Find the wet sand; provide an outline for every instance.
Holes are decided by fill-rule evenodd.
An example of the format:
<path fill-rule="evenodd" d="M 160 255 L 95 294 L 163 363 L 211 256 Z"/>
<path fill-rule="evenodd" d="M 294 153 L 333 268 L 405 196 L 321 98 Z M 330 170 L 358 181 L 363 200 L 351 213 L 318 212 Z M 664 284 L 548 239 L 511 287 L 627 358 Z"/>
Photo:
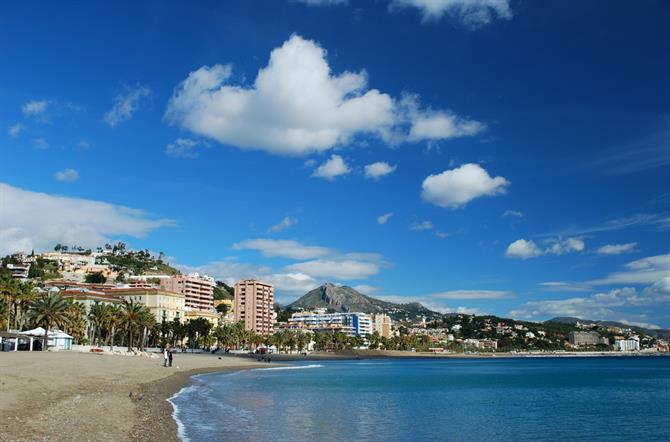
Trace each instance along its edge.
<path fill-rule="evenodd" d="M 175 354 L 173 368 L 162 368 L 162 359 L 136 356 L 103 355 L 68 352 L 0 352 L 0 441 L 177 441 L 177 428 L 172 416 L 172 405 L 166 400 L 180 389 L 193 373 L 236 370 L 268 365 L 241 358 L 204 354 Z"/>

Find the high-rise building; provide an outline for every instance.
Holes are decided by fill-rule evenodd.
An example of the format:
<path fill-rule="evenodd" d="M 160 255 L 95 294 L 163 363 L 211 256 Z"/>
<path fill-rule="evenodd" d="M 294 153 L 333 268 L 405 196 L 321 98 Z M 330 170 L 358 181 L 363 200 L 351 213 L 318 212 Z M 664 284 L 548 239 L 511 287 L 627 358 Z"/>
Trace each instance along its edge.
<path fill-rule="evenodd" d="M 273 286 L 256 280 L 249 279 L 237 282 L 234 287 L 234 302 L 235 320 L 244 322 L 245 329 L 254 331 L 260 334 L 267 335 L 273 332 L 275 317 L 273 309 Z"/>
<path fill-rule="evenodd" d="M 321 309 L 316 311 L 298 312 L 293 314 L 289 321 L 289 325 L 299 328 L 315 331 L 324 332 L 333 331 L 343 333 L 349 336 L 354 336 L 359 335 L 365 337 L 369 335 L 373 332 L 373 324 L 370 315 L 365 313 L 326 313 Z"/>
<path fill-rule="evenodd" d="M 188 275 L 179 275 L 164 279 L 161 279 L 160 283 L 161 287 L 165 290 L 183 294 L 185 298 L 185 307 L 187 308 L 204 311 L 209 311 L 213 309 L 213 295 L 216 284 L 213 278 L 200 275 L 196 272 Z"/>
<path fill-rule="evenodd" d="M 375 313 L 371 315 L 373 327 L 373 331 L 376 331 L 380 337 L 390 338 L 392 334 L 392 322 L 391 318 L 387 315 L 382 313 Z"/>
<path fill-rule="evenodd" d="M 571 331 L 568 335 L 569 342 L 574 346 L 594 346 L 601 343 L 599 333 L 592 331 L 588 332 L 584 331 Z"/>

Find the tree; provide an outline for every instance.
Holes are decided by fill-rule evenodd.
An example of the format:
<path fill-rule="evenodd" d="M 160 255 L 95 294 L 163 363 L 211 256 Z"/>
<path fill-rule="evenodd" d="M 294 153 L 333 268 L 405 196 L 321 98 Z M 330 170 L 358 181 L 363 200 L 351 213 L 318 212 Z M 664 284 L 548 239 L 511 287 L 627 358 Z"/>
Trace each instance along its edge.
<path fill-rule="evenodd" d="M 37 325 L 41 326 L 45 329 L 43 351 L 47 350 L 48 342 L 48 335 L 49 331 L 52 326 L 63 327 L 67 326 L 69 320 L 68 313 L 69 303 L 57 294 L 52 294 L 48 296 L 40 299 L 33 303 L 29 312 L 30 319 Z"/>
<path fill-rule="evenodd" d="M 68 323 L 65 331 L 73 336 L 75 343 L 79 343 L 82 338 L 84 337 L 86 329 L 86 308 L 83 303 L 68 301 L 69 306 L 66 313 L 68 317 Z"/>
<path fill-rule="evenodd" d="M 228 305 L 224 303 L 221 303 L 217 305 L 216 309 L 221 315 L 225 315 L 228 311 L 229 310 L 229 306 Z"/>
<path fill-rule="evenodd" d="M 116 328 L 122 319 L 122 312 L 120 308 L 116 305 L 107 305 L 106 310 L 105 321 L 109 331 L 108 338 L 108 344 L 111 352 L 113 350 Z"/>
<path fill-rule="evenodd" d="M 90 308 L 89 315 L 89 320 L 92 327 L 90 340 L 95 344 L 99 345 L 102 339 L 102 335 L 103 329 L 106 323 L 109 311 L 107 308 L 106 304 L 100 303 L 96 301 Z"/>
<path fill-rule="evenodd" d="M 143 318 L 146 308 L 133 300 L 124 300 L 122 307 L 122 323 L 127 334 L 128 342 L 127 340 L 128 347 L 128 351 L 131 352 L 133 347 L 135 334 L 143 325 Z"/>
<path fill-rule="evenodd" d="M 102 274 L 103 273 L 97 272 L 95 273 L 90 273 L 85 276 L 85 282 L 88 283 L 98 284 L 102 284 L 106 283 L 107 279 L 107 277 Z"/>

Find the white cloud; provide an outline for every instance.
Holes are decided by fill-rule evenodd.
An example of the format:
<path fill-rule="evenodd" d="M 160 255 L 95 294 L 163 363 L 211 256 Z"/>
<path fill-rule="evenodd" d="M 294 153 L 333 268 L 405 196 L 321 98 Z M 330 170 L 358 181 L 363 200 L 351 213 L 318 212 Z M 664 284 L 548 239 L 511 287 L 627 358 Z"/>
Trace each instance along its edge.
<path fill-rule="evenodd" d="M 637 242 L 631 242 L 633 243 L 617 244 L 609 244 L 601 247 L 597 249 L 597 253 L 601 254 L 610 255 L 617 255 L 634 251 L 637 245 Z"/>
<path fill-rule="evenodd" d="M 584 241 L 580 238 L 569 238 L 565 239 L 559 238 L 551 238 L 544 241 L 550 246 L 544 252 L 550 254 L 561 255 L 567 253 L 584 251 L 585 247 Z"/>
<path fill-rule="evenodd" d="M 76 181 L 79 177 L 79 173 L 75 170 L 70 168 L 67 168 L 63 170 L 58 172 L 54 174 L 55 178 L 59 181 L 66 182 L 72 182 Z"/>
<path fill-rule="evenodd" d="M 12 138 L 16 138 L 19 134 L 25 127 L 21 123 L 17 123 L 9 127 L 8 133 Z"/>
<path fill-rule="evenodd" d="M 371 164 L 366 165 L 364 169 L 365 171 L 365 177 L 375 180 L 378 180 L 383 177 L 394 172 L 398 166 L 393 165 L 393 166 L 385 162 L 376 162 Z"/>
<path fill-rule="evenodd" d="M 390 212 L 382 215 L 377 218 L 377 222 L 382 225 L 387 223 L 393 215 L 393 214 L 394 213 Z"/>
<path fill-rule="evenodd" d="M 434 228 L 433 222 L 425 220 L 427 221 L 417 222 L 413 222 L 410 227 L 410 230 L 416 231 L 420 231 L 431 230 Z"/>
<path fill-rule="evenodd" d="M 539 249 L 535 242 L 531 240 L 520 239 L 511 243 L 508 247 L 506 251 L 506 256 L 510 258 L 521 259 L 527 259 L 536 257 L 542 255 L 543 252 Z"/>
<path fill-rule="evenodd" d="M 290 265 L 286 268 L 291 271 L 295 271 L 308 274 L 316 278 L 331 278 L 343 280 L 356 280 L 363 279 L 376 274 L 380 272 L 380 265 L 375 262 L 352 259 L 318 259 L 316 260 L 308 261 Z"/>
<path fill-rule="evenodd" d="M 404 94 L 400 103 L 400 108 L 406 114 L 405 117 L 410 123 L 409 133 L 407 137 L 408 141 L 415 142 L 426 140 L 431 141 L 462 137 L 475 135 L 485 130 L 487 126 L 480 122 L 461 117 L 450 112 L 430 109 L 426 110 L 421 110 L 419 104 L 419 97 L 416 95 Z"/>
<path fill-rule="evenodd" d="M 330 159 L 322 164 L 313 172 L 312 176 L 317 177 L 323 178 L 330 181 L 334 179 L 338 176 L 348 174 L 351 170 L 350 168 L 342 158 L 341 156 L 333 154 L 335 155 L 331 155 Z"/>
<path fill-rule="evenodd" d="M 439 174 L 427 176 L 422 185 L 423 190 L 421 194 L 423 200 L 440 207 L 455 208 L 466 204 L 473 199 L 483 196 L 492 196 L 504 194 L 510 183 L 504 178 L 500 176 L 492 178 L 487 171 L 477 164 L 470 163 L 451 170 L 447 170 Z"/>
<path fill-rule="evenodd" d="M 372 295 L 380 290 L 379 289 L 379 288 L 374 286 L 363 284 L 359 285 L 356 285 L 352 287 L 354 289 L 363 294 L 368 295 Z"/>
<path fill-rule="evenodd" d="M 332 73 L 326 58 L 326 51 L 313 41 L 293 34 L 283 45 L 271 51 L 269 63 L 258 72 L 253 85 L 234 84 L 231 65 L 204 66 L 190 73 L 186 79 L 177 86 L 168 104 L 165 115 L 166 120 L 199 135 L 244 149 L 255 149 L 283 155 L 303 155 L 315 152 L 323 152 L 339 145 L 347 144 L 356 136 L 372 135 L 390 143 L 407 141 L 411 125 L 425 125 L 424 121 L 434 115 L 448 115 L 442 111 L 422 111 L 408 104 L 411 100 L 396 101 L 390 95 L 368 87 L 368 77 L 366 71 L 352 72 L 346 71 L 338 75 Z M 450 114 L 455 129 L 450 132 L 416 129 L 410 141 L 465 135 L 474 134 L 473 123 Z"/>
<path fill-rule="evenodd" d="M 569 238 L 565 239 L 559 238 L 549 238 L 543 242 L 548 246 L 543 250 L 532 240 L 519 239 L 513 242 L 509 245 L 506 251 L 507 258 L 522 259 L 526 259 L 533 258 L 548 254 L 559 255 L 574 252 L 582 252 L 585 248 L 584 241 L 580 238 Z"/>
<path fill-rule="evenodd" d="M 293 226 L 298 223 L 297 219 L 293 218 L 289 216 L 285 216 L 278 224 L 272 226 L 268 229 L 268 233 L 275 233 L 280 232 L 289 228 Z"/>
<path fill-rule="evenodd" d="M 503 217 L 511 217 L 522 218 L 526 215 L 522 212 L 513 210 L 506 210 L 503 215 Z"/>
<path fill-rule="evenodd" d="M 144 211 L 98 201 L 59 196 L 24 190 L 0 182 L 0 255 L 21 251 L 28 252 L 33 249 L 40 250 L 49 250 L 57 243 L 76 244 L 86 247 L 94 247 L 109 241 L 113 237 L 122 236 L 141 237 L 158 228 L 172 225 L 173 221 L 149 218 Z"/>
<path fill-rule="evenodd" d="M 496 19 L 512 19 L 512 12 L 508 0 L 390 0 L 390 5 L 391 9 L 396 9 L 406 7 L 413 7 L 418 9 L 422 15 L 423 22 L 437 21 L 445 15 L 451 16 L 459 20 L 466 26 L 474 29 L 490 23 Z"/>
<path fill-rule="evenodd" d="M 32 100 L 24 103 L 22 107 L 22 111 L 25 116 L 37 116 L 45 113 L 48 105 L 48 100 Z"/>
<path fill-rule="evenodd" d="M 441 239 L 445 239 L 452 235 L 448 232 L 437 231 L 433 233 L 435 234 L 435 236 Z"/>
<path fill-rule="evenodd" d="M 598 285 L 625 284 L 651 284 L 661 280 L 666 277 L 670 276 L 670 253 L 663 255 L 658 255 L 644 258 L 630 262 L 624 265 L 624 270 L 612 273 L 605 277 L 597 280 L 589 281 L 589 284 Z"/>
<path fill-rule="evenodd" d="M 515 294 L 509 291 L 489 290 L 455 290 L 453 291 L 449 291 L 432 294 L 427 296 L 432 298 L 445 299 L 471 300 L 480 299 L 493 300 L 514 298 Z"/>
<path fill-rule="evenodd" d="M 49 144 L 46 139 L 42 138 L 38 138 L 33 140 L 33 144 L 36 148 L 43 149 L 47 149 L 49 146 Z"/>
<path fill-rule="evenodd" d="M 240 250 L 247 249 L 260 251 L 264 256 L 271 257 L 284 257 L 294 259 L 311 259 L 333 254 L 332 250 L 324 247 L 316 246 L 306 246 L 296 241 L 290 240 L 262 239 L 250 239 L 234 244 L 233 248 Z"/>
<path fill-rule="evenodd" d="M 639 307 L 665 303 L 670 301 L 670 291 L 664 292 L 664 282 L 662 280 L 647 288 L 640 294 L 633 288 L 627 287 L 614 289 L 607 292 L 598 293 L 584 297 L 575 297 L 558 300 L 533 301 L 525 303 L 510 313 L 514 317 L 529 319 L 541 319 L 559 316 L 567 316 L 598 320 L 611 320 L 635 324 L 642 324 L 643 314 L 631 313 L 632 309 Z M 620 319 L 622 315 L 620 309 L 626 309 L 628 319 Z M 650 328 L 658 328 L 655 324 L 643 323 Z"/>
<path fill-rule="evenodd" d="M 169 143 L 166 147 L 165 151 L 166 155 L 177 158 L 197 158 L 199 154 L 195 149 L 200 143 L 198 141 L 189 139 L 181 138 L 177 138 L 174 143 Z"/>
<path fill-rule="evenodd" d="M 120 123 L 128 120 L 132 117 L 133 113 L 137 110 L 142 99 L 149 96 L 151 92 L 149 88 L 142 86 L 138 86 L 134 88 L 127 88 L 127 92 L 117 95 L 114 99 L 114 106 L 104 115 L 104 121 L 111 127 L 113 127 Z"/>

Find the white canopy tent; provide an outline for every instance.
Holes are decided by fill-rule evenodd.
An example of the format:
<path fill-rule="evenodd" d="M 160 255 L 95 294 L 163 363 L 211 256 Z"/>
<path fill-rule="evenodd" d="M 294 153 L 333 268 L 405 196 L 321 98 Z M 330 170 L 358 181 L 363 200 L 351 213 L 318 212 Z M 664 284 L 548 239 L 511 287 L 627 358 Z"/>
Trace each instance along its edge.
<path fill-rule="evenodd" d="M 54 329 L 49 331 L 48 336 L 48 347 L 54 347 L 60 349 L 66 350 L 70 350 L 72 346 L 73 337 L 66 333 L 58 329 Z M 21 332 L 22 334 L 36 337 L 43 338 L 45 333 L 45 328 L 39 327 L 32 330 Z"/>

